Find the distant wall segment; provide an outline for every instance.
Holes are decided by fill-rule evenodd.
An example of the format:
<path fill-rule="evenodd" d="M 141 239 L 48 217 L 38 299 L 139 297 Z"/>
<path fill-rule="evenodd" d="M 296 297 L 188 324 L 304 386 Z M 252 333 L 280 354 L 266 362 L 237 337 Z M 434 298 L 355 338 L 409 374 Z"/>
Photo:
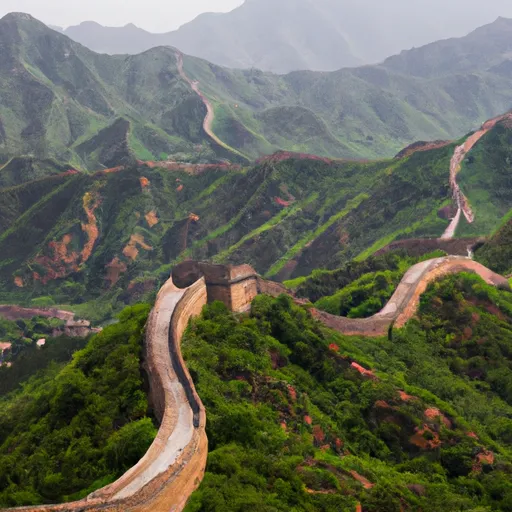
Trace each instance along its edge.
<path fill-rule="evenodd" d="M 429 284 L 447 275 L 463 272 L 469 272 L 477 274 L 489 284 L 502 287 L 509 288 L 507 279 L 493 272 L 479 263 L 467 258 L 455 256 L 449 256 L 422 262 L 410 268 L 403 278 L 392 297 L 383 309 L 372 317 L 365 319 L 353 319 L 336 316 L 314 309 L 311 314 L 328 327 L 347 335 L 356 335 L 372 337 L 383 336 L 387 334 L 391 326 L 401 328 L 417 313 L 421 296 L 426 290 Z"/>

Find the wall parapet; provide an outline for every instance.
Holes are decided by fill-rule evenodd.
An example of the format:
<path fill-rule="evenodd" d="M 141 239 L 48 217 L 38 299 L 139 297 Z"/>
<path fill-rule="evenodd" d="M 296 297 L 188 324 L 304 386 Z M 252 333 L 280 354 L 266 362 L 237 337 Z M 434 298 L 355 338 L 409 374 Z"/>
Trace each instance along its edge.
<path fill-rule="evenodd" d="M 113 483 L 96 491 L 83 500 L 71 503 L 6 509 L 12 511 L 41 512 L 76 511 L 141 512 L 145 511 L 160 512 L 179 511 L 184 508 L 188 499 L 202 479 L 206 465 L 208 445 L 205 429 L 206 425 L 206 413 L 181 353 L 181 339 L 191 317 L 199 315 L 207 300 L 205 281 L 201 279 L 185 290 L 178 289 L 170 278 L 160 291 L 146 327 L 145 364 L 150 379 L 150 395 L 160 426 L 157 436 L 145 455 L 138 463 Z"/>

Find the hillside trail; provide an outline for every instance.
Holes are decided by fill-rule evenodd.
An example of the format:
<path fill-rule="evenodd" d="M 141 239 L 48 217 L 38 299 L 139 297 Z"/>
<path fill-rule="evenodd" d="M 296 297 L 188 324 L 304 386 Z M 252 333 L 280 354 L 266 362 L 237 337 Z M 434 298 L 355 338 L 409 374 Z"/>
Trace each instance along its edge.
<path fill-rule="evenodd" d="M 484 123 L 480 129 L 466 139 L 462 145 L 456 147 L 450 163 L 450 184 L 457 207 L 457 213 L 440 239 L 453 239 L 463 214 L 469 224 L 473 223 L 475 219 L 474 213 L 467 198 L 462 191 L 457 181 L 457 177 L 461 170 L 464 159 L 482 137 L 488 133 L 497 123 L 506 119 L 512 119 L 512 114 L 507 114 L 491 119 Z"/>
<path fill-rule="evenodd" d="M 246 158 L 243 154 L 231 147 L 220 139 L 213 131 L 213 125 L 215 118 L 215 114 L 213 106 L 210 101 L 201 91 L 199 87 L 199 81 L 190 79 L 184 70 L 183 63 L 183 53 L 176 51 L 177 68 L 181 78 L 188 83 L 191 88 L 201 99 L 207 110 L 207 113 L 203 122 L 203 128 L 206 134 L 217 144 L 223 148 L 241 157 Z"/>

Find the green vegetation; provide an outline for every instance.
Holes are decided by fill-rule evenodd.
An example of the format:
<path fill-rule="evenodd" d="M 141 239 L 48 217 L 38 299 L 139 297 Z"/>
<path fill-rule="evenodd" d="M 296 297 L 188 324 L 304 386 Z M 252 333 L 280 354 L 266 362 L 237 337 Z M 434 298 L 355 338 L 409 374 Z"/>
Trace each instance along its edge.
<path fill-rule="evenodd" d="M 290 249 L 284 254 L 282 258 L 271 267 L 267 273 L 268 276 L 272 276 L 278 273 L 283 268 L 285 264 L 302 251 L 305 246 L 318 238 L 337 222 L 341 220 L 353 210 L 361 205 L 361 203 L 369 198 L 368 194 L 362 193 L 347 202 L 347 206 L 339 212 L 331 216 L 327 221 L 312 232 L 309 233 L 303 237 Z"/>
<path fill-rule="evenodd" d="M 65 365 L 58 359 L 42 370 L 14 392 L 0 399 L 0 506 L 28 505 L 77 499 L 113 481 L 139 460 L 147 450 L 157 432 L 148 414 L 148 404 L 141 373 L 141 361 L 143 331 L 149 310 L 149 305 L 138 305 L 121 312 L 118 324 L 112 325 L 91 339 L 83 350 L 74 354 L 72 361 Z"/>
<path fill-rule="evenodd" d="M 437 218 L 437 225 L 411 231 L 409 227 L 433 216 L 450 195 L 446 180 L 451 147 L 394 161 L 359 162 L 335 162 L 296 158 L 262 162 L 239 172 L 214 167 L 203 173 L 193 174 L 135 165 L 119 172 L 52 176 L 6 189 L 0 212 L 0 302 L 31 304 L 33 300 L 66 305 L 86 319 L 102 322 L 125 305 L 151 299 L 154 292 L 167 276 L 172 265 L 186 258 L 214 260 L 219 263 L 252 264 L 260 274 L 277 274 L 279 279 L 304 275 L 316 267 L 336 268 L 390 233 L 438 235 L 444 231 L 447 222 Z"/>
<path fill-rule="evenodd" d="M 391 157 L 407 145 L 418 140 L 453 139 L 509 108 L 511 97 L 507 74 L 499 67 L 509 59 L 505 51 L 508 32 L 498 23 L 489 27 L 490 35 L 476 35 L 452 43 L 440 52 L 435 45 L 396 56 L 380 65 L 343 69 L 332 73 L 296 72 L 282 76 L 255 70 L 229 70 L 192 57 L 184 57 L 184 67 L 189 79 L 196 82 L 215 108 L 214 130 L 221 142 L 216 144 L 203 131 L 206 106 L 179 73 L 175 49 L 163 46 L 132 56 L 96 54 L 34 20 L 11 14 L 1 20 L 0 38 L 6 65 L 0 68 L 0 89 L 3 100 L 0 109 L 0 162 L 18 155 L 31 155 L 41 159 L 55 158 L 83 170 L 113 167 L 135 156 L 146 160 L 164 154 L 170 159 L 188 162 L 253 159 L 280 149 L 346 158 L 370 158 Z M 440 54 L 455 55 L 459 65 L 454 68 Z M 410 65 L 410 60 L 428 62 L 422 70 Z M 475 59 L 474 48 L 480 49 Z"/>
<path fill-rule="evenodd" d="M 475 215 L 475 223 L 462 222 L 457 234 L 461 236 L 486 235 L 493 233 L 512 208 L 512 177 L 510 171 L 512 160 L 512 143 L 511 132 L 507 121 L 503 121 L 487 134 L 478 142 L 464 161 L 458 180 L 462 190 L 468 198 Z"/>
<path fill-rule="evenodd" d="M 385 305 L 396 289 L 405 271 L 404 270 L 392 271 L 387 270 L 370 274 L 366 274 L 338 292 L 334 296 L 325 297 L 316 302 L 315 306 L 319 309 L 338 316 L 345 316 L 351 318 L 365 318 L 373 315 L 379 312 Z"/>
<path fill-rule="evenodd" d="M 323 328 L 288 298 L 257 297 L 248 316 L 232 316 L 220 302 L 207 307 L 186 333 L 182 347 L 198 391 L 208 411 L 207 431 L 210 451 L 205 479 L 186 507 L 187 512 L 256 510 L 309 511 L 354 511 L 359 501 L 366 512 L 407 510 L 510 511 L 512 463 L 511 413 L 512 351 L 512 294 L 489 287 L 476 276 L 463 274 L 433 284 L 422 299 L 419 317 L 402 330 L 393 332 L 393 340 L 349 338 Z M 353 361 L 373 370 L 376 377 L 363 376 L 352 366 Z"/>
<path fill-rule="evenodd" d="M 379 294 L 379 301 L 383 306 L 391 296 L 403 276 L 410 267 L 420 262 L 439 257 L 445 256 L 445 252 L 437 251 L 418 257 L 409 256 L 405 250 L 398 250 L 370 257 L 362 261 L 357 260 L 349 262 L 342 267 L 332 271 L 316 270 L 309 276 L 301 280 L 296 288 L 297 296 L 306 298 L 313 302 L 326 307 L 326 311 L 345 317 L 352 307 L 358 306 L 372 297 L 373 293 Z M 343 309 L 344 313 L 340 313 Z"/>
<path fill-rule="evenodd" d="M 512 221 L 509 213 L 505 218 L 505 222 L 487 242 L 480 248 L 476 252 L 475 256 L 478 261 L 499 273 L 506 275 L 512 274 Z"/>
<path fill-rule="evenodd" d="M 300 285 L 299 291 L 301 295 L 307 294 L 316 295 L 322 290 L 326 282 L 329 287 L 333 287 L 340 283 L 343 287 L 334 294 L 329 296 L 324 296 L 315 302 L 315 306 L 319 309 L 334 315 L 352 318 L 366 318 L 378 313 L 390 299 L 406 272 L 414 265 L 420 262 L 444 256 L 446 255 L 441 250 L 418 257 L 407 256 L 405 252 L 397 251 L 369 260 L 366 265 L 362 265 L 357 261 L 333 272 L 324 272 L 318 271 Z M 363 269 L 384 267 L 389 269 L 370 272 L 357 277 Z M 356 278 L 344 287 L 343 283 L 352 278 Z"/>
<path fill-rule="evenodd" d="M 4 357 L 5 360 L 13 360 L 14 364 L 9 367 L 6 365 L 0 366 L 0 397 L 4 396 L 9 393 L 15 390 L 18 386 L 37 373 L 46 369 L 53 363 L 65 363 L 69 362 L 76 351 L 84 348 L 87 342 L 87 338 L 79 338 L 62 335 L 60 336 L 47 338 L 44 347 L 39 347 L 34 343 L 24 347 L 21 351 L 15 346 L 14 351 L 10 353 L 8 357 Z"/>
<path fill-rule="evenodd" d="M 12 348 L 9 352 L 8 356 L 3 359 L 7 362 L 16 360 L 26 349 L 30 348 L 35 349 L 37 340 L 52 336 L 53 332 L 63 327 L 65 322 L 55 318 L 37 317 L 30 319 L 19 319 L 15 321 L 8 320 L 0 315 L 0 341 L 12 343 Z"/>

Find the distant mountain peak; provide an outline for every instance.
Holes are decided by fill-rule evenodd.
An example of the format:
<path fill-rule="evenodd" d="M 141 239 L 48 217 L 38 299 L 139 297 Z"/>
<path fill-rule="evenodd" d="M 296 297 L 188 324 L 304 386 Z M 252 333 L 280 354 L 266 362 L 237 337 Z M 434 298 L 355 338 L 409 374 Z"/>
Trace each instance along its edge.
<path fill-rule="evenodd" d="M 9 21 L 13 20 L 17 21 L 19 20 L 34 21 L 38 21 L 28 13 L 16 12 L 12 12 L 7 14 L 0 20 L 4 21 Z"/>
<path fill-rule="evenodd" d="M 97 27 L 103 28 L 103 26 L 99 23 L 95 21 L 91 20 L 87 20 L 82 22 L 78 25 L 81 27 L 94 27 L 99 28 Z"/>

